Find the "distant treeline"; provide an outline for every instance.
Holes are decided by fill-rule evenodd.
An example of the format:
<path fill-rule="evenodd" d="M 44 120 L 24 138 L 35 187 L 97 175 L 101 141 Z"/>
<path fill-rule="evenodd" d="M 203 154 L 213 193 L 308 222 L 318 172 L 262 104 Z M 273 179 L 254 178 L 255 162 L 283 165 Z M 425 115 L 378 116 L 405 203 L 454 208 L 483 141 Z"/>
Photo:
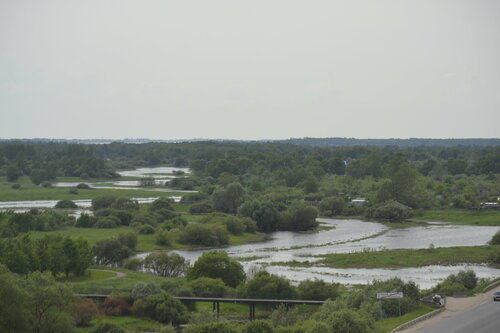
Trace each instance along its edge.
<path fill-rule="evenodd" d="M 357 139 L 300 139 L 302 145 L 272 142 L 213 142 L 155 143 L 133 144 L 115 142 L 108 144 L 29 143 L 0 141 L 0 171 L 10 179 L 15 179 L 21 175 L 30 175 L 36 184 L 57 176 L 100 177 L 111 177 L 116 176 L 112 169 L 168 164 L 180 167 L 190 167 L 199 173 L 217 177 L 224 172 L 236 175 L 242 175 L 258 169 L 273 172 L 279 169 L 289 169 L 297 167 L 307 167 L 320 168 L 316 173 L 350 174 L 358 179 L 367 176 L 380 177 L 383 167 L 392 155 L 400 153 L 424 175 L 429 174 L 438 169 L 441 174 L 479 174 L 500 173 L 500 139 L 449 139 L 445 140 L 415 139 L 373 140 L 373 142 L 407 142 L 409 146 L 387 145 L 382 147 L 369 145 L 359 146 L 350 145 L 346 141 L 345 146 L 333 147 L 322 147 L 312 146 L 312 142 L 335 142 L 339 144 L 344 140 L 357 140 Z M 426 142 L 441 142 L 442 145 L 425 145 Z M 421 146 L 410 146 L 410 142 L 421 142 Z M 464 145 L 446 147 L 453 142 Z M 492 146 L 485 146 L 488 141 Z M 358 140 L 360 144 L 366 140 Z"/>
<path fill-rule="evenodd" d="M 215 139 L 188 139 L 166 140 L 158 140 L 143 138 L 132 138 L 119 140 L 103 139 L 53 139 L 45 138 L 23 139 L 0 139 L 0 144 L 12 142 L 33 143 L 55 143 L 78 144 L 109 144 L 114 142 L 121 143 L 174 143 L 197 142 L 205 142 L 209 141 L 214 142 L 261 143 L 290 143 L 298 145 L 325 147 L 360 146 L 386 146 L 409 147 L 431 146 L 436 147 L 475 146 L 500 146 L 500 139 L 496 138 L 450 138 L 446 139 L 416 138 L 400 139 L 396 138 L 378 139 L 364 139 L 337 137 L 323 138 L 306 138 L 292 138 L 284 140 L 237 140 Z"/>
<path fill-rule="evenodd" d="M 36 143 L 28 144 L 20 142 L 2 142 L 0 145 L 0 171 L 6 176 L 9 181 L 14 181 L 19 177 L 25 175 L 29 176 L 34 184 L 39 184 L 54 179 L 59 176 L 90 178 L 102 178 L 117 177 L 118 175 L 108 167 L 104 159 L 97 157 L 91 146 L 79 144 L 49 143 Z"/>
<path fill-rule="evenodd" d="M 367 139 L 345 138 L 301 138 L 297 139 L 284 140 L 281 142 L 291 143 L 301 145 L 324 147 L 359 146 L 383 146 L 412 147 L 445 147 L 468 146 L 500 146 L 500 139 L 494 138 L 484 138 L 446 139 L 415 138 L 403 139 L 392 138 L 388 139 Z"/>

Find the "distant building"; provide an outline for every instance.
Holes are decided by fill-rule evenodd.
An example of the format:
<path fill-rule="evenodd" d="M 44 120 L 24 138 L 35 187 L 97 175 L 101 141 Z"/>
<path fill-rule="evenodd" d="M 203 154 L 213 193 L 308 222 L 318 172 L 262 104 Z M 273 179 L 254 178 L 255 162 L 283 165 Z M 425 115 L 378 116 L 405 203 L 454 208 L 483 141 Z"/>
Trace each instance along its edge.
<path fill-rule="evenodd" d="M 366 203 L 367 199 L 365 198 L 355 198 L 357 199 L 352 199 L 350 202 L 356 206 L 362 206 Z"/>

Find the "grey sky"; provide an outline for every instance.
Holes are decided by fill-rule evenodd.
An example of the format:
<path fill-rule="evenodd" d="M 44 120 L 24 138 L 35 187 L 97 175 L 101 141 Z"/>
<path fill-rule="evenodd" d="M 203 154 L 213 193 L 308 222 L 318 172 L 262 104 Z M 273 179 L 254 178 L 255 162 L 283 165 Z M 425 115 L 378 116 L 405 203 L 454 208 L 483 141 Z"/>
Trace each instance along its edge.
<path fill-rule="evenodd" d="M 258 139 L 300 137 L 356 137 L 360 138 L 417 137 L 500 137 L 500 0 L 396 0 L 346 1 L 292 0 L 126 0 L 104 1 L 0 0 L 0 137 L 107 138 L 145 137 L 154 139 L 209 138 Z"/>

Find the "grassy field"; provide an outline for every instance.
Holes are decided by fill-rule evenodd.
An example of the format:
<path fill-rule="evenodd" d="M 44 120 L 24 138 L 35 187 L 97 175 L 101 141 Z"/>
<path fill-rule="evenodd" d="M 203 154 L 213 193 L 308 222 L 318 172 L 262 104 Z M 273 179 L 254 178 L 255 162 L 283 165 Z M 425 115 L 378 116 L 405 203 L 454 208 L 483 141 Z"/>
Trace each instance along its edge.
<path fill-rule="evenodd" d="M 372 333 L 389 333 L 395 328 L 405 323 L 418 317 L 428 313 L 436 309 L 436 308 L 428 306 L 418 306 L 417 309 L 404 315 L 400 317 L 396 317 L 383 319 L 375 322 L 374 327 Z"/>
<path fill-rule="evenodd" d="M 100 240 L 112 237 L 117 237 L 120 233 L 129 232 L 135 232 L 134 228 L 127 226 L 123 226 L 118 228 L 103 229 L 93 228 L 88 228 L 66 227 L 65 229 L 47 232 L 41 231 L 34 231 L 30 232 L 33 238 L 40 238 L 45 235 L 54 234 L 59 234 L 63 236 L 68 236 L 77 238 L 81 237 L 88 240 L 89 244 L 92 246 Z M 137 252 L 146 252 L 158 250 L 181 249 L 195 249 L 195 247 L 182 244 L 178 242 L 179 234 L 173 234 L 171 246 L 168 247 L 159 245 L 155 243 L 155 235 L 151 234 L 143 235 L 139 234 L 136 248 Z M 230 235 L 230 246 L 263 241 L 266 235 L 262 233 L 250 234 L 252 233 L 245 233 L 241 235 Z"/>
<path fill-rule="evenodd" d="M 411 267 L 419 267 L 431 265 L 451 265 L 461 263 L 483 263 L 488 261 L 488 256 L 500 247 L 500 246 L 477 246 L 473 247 L 457 247 L 426 249 L 410 250 L 390 250 L 367 252 L 336 254 L 332 254 L 321 256 L 322 260 L 314 263 L 306 262 L 296 262 L 274 263 L 277 265 L 282 265 L 303 267 L 307 267 L 318 264 L 336 268 L 386 268 L 393 269 Z"/>
<path fill-rule="evenodd" d="M 141 197 L 181 196 L 185 193 L 179 192 L 165 192 L 141 190 L 107 189 L 79 189 L 77 194 L 70 193 L 69 188 L 47 188 L 40 186 L 33 185 L 29 180 L 23 179 L 17 183 L 21 184 L 21 189 L 11 189 L 12 183 L 6 182 L 0 182 L 0 201 L 17 201 L 40 200 L 60 200 L 67 199 L 71 200 L 84 199 L 92 199 L 101 196 L 110 195 L 122 198 Z"/>
<path fill-rule="evenodd" d="M 415 216 L 412 220 L 437 221 L 453 222 L 455 224 L 481 225 L 488 226 L 493 226 L 500 225 L 500 211 L 494 210 L 485 210 L 473 211 L 461 209 L 436 209 L 425 211 L 423 215 Z"/>
<path fill-rule="evenodd" d="M 96 266 L 97 269 L 109 270 L 126 273 L 126 276 L 111 280 L 107 280 L 105 279 L 111 276 L 104 277 L 101 275 L 101 279 L 96 279 L 97 276 L 106 272 L 101 272 L 90 270 L 90 276 L 71 279 L 67 281 L 76 293 L 98 293 L 109 294 L 113 292 L 127 291 L 130 292 L 136 283 L 141 282 L 154 281 L 159 284 L 172 278 L 157 277 L 156 275 L 133 271 L 121 268 L 117 268 L 104 266 Z M 113 276 L 116 274 L 107 273 Z"/>
<path fill-rule="evenodd" d="M 77 277 L 72 276 L 68 278 L 63 277 L 58 279 L 59 282 L 76 283 L 81 282 L 98 281 L 103 280 L 117 276 L 116 275 L 116 274 L 109 272 L 102 271 L 93 269 L 89 269 L 88 271 L 87 269 L 88 275 L 80 276 L 75 276 Z"/>

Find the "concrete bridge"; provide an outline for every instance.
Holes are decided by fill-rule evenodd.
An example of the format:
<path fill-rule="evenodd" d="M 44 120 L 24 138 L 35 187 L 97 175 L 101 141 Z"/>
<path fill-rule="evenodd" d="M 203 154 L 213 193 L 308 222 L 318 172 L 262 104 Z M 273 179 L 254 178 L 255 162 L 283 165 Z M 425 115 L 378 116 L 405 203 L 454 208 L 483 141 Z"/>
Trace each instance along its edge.
<path fill-rule="evenodd" d="M 255 304 L 276 305 L 283 305 L 288 308 L 295 305 L 320 305 L 324 304 L 324 301 L 305 300 L 292 300 L 270 299 L 257 299 L 235 298 L 221 298 L 199 297 L 173 297 L 183 302 L 211 302 L 213 305 L 213 312 L 216 312 L 218 317 L 220 310 L 220 303 L 228 303 L 249 304 L 249 317 L 251 321 L 255 319 Z M 76 296 L 78 296 L 93 299 L 99 299 L 103 300 L 109 297 L 109 295 L 95 294 L 80 294 Z"/>

